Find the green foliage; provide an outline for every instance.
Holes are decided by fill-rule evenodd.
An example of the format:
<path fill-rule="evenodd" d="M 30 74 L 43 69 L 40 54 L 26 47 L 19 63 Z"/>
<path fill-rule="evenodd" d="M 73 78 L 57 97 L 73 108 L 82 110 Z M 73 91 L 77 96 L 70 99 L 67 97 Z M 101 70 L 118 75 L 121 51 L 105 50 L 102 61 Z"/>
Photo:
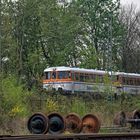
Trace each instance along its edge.
<path fill-rule="evenodd" d="M 111 43 L 112 45 L 113 59 L 112 58 L 113 62 L 115 59 L 113 58 L 117 58 L 115 53 L 118 49 L 118 45 L 119 43 L 118 41 L 122 33 L 120 31 L 122 28 L 119 23 L 118 19 L 119 7 L 119 0 L 111 1 L 113 0 L 98 1 L 100 0 L 94 1 L 96 0 L 88 0 L 86 1 L 82 0 L 78 0 L 78 2 L 84 22 L 86 33 L 86 38 L 88 38 L 88 41 L 83 41 L 87 49 L 91 50 L 91 46 L 93 48 L 89 57 L 90 59 L 91 57 L 90 62 L 92 61 L 91 65 L 92 67 L 92 63 L 96 64 L 96 67 L 101 69 L 101 68 L 105 69 L 109 69 L 110 59 L 111 56 L 109 55 L 111 54 L 110 49 Z M 96 59 L 92 60 L 93 59 L 92 56 L 95 56 Z M 88 63 L 89 59 L 87 62 L 85 59 L 85 63 Z"/>
<path fill-rule="evenodd" d="M 2 95 L 2 102 L 1 107 L 3 111 L 3 113 L 7 115 L 7 117 L 23 117 L 27 115 L 28 113 L 27 105 L 25 104 L 25 100 L 29 93 L 27 91 L 23 91 L 23 86 L 18 83 L 17 82 L 16 78 L 14 76 L 10 75 L 9 76 L 8 78 L 3 79 L 2 84 L 2 90 L 4 91 Z"/>
<path fill-rule="evenodd" d="M 25 82 L 28 88 L 32 79 L 36 79 L 39 81 L 41 78 L 44 68 L 51 66 L 60 66 L 64 65 L 73 66 L 77 66 L 87 68 L 92 68 L 105 69 L 110 70 L 110 68 L 117 70 L 121 70 L 122 61 L 125 62 L 121 57 L 124 44 L 123 43 L 123 38 L 125 33 L 126 27 L 122 26 L 120 22 L 119 17 L 120 5 L 119 0 L 106 0 L 102 1 L 98 0 L 74 0 L 70 2 L 63 2 L 60 4 L 57 0 L 51 1 L 53 0 L 33 0 L 13 1 L 3 1 L 2 6 L 2 11 L 1 15 L 2 21 L 2 39 L 1 37 L 2 46 L 3 70 L 4 74 L 15 74 L 20 79 L 24 77 L 25 78 Z M 110 47 L 112 42 L 112 55 L 111 57 Z M 111 58 L 112 57 L 112 62 L 110 62 Z"/>
<path fill-rule="evenodd" d="M 85 97 L 85 100 L 79 97 L 66 97 L 58 95 L 56 96 L 50 96 L 46 94 L 42 94 L 42 84 L 40 85 L 42 77 L 42 73 L 45 68 L 51 66 L 62 66 L 60 65 L 77 66 L 87 68 L 94 68 L 110 70 L 111 66 L 113 70 L 123 70 L 127 66 L 133 67 L 133 63 L 130 64 L 125 54 L 124 39 L 127 35 L 127 31 L 128 27 L 120 23 L 119 15 L 120 7 L 120 0 L 73 0 L 70 2 L 65 2 L 60 4 L 57 0 L 19 0 L 15 1 L 9 0 L 3 0 L 1 7 L 1 39 L 1 44 L 2 48 L 1 50 L 2 64 L 0 77 L 2 88 L 0 92 L 0 109 L 1 113 L 0 118 L 0 122 L 2 125 L 9 120 L 20 117 L 24 117 L 36 111 L 41 111 L 45 112 L 58 111 L 65 115 L 70 112 L 75 112 L 82 116 L 86 113 L 95 113 L 100 116 L 102 120 L 104 120 L 106 124 L 110 124 L 110 121 L 116 111 L 120 111 L 120 109 L 127 110 L 128 108 L 131 110 L 140 107 L 139 100 L 133 99 L 123 92 L 121 95 L 121 100 L 115 102 L 112 98 L 110 102 L 105 100 L 100 102 L 96 101 L 91 101 L 93 97 Z M 106 86 L 104 90 L 107 94 L 112 93 L 113 89 L 110 88 L 110 78 L 106 75 L 104 79 Z M 100 86 L 94 85 L 94 91 L 101 92 Z M 137 49 L 135 49 L 136 54 L 133 56 L 139 58 L 139 53 Z M 99 77 L 96 78 L 96 83 L 100 83 Z M 110 48 L 112 42 L 112 51 Z M 136 71 L 140 70 L 138 66 Z"/>
<path fill-rule="evenodd" d="M 71 106 L 71 110 L 70 108 L 69 112 L 74 112 L 80 115 L 81 116 L 85 115 L 86 114 L 84 113 L 89 111 L 84 109 L 86 109 L 86 103 L 85 102 L 81 102 L 81 100 L 77 98 L 73 100 Z"/>
<path fill-rule="evenodd" d="M 46 106 L 46 111 L 44 112 L 48 113 L 53 112 L 58 112 L 59 108 L 59 104 L 58 101 L 54 101 L 53 99 L 49 97 L 48 99 L 47 97 Z"/>

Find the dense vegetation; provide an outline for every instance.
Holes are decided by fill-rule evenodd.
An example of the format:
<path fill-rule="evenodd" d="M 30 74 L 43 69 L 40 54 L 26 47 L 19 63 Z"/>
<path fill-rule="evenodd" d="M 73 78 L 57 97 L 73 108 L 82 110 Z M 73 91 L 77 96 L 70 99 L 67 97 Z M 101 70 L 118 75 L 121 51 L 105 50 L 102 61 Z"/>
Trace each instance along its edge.
<path fill-rule="evenodd" d="M 87 106 L 86 102 L 82 102 L 83 99 L 72 99 L 71 104 L 67 106 L 65 106 L 67 99 L 63 100 L 62 104 L 58 103 L 58 98 L 49 96 L 43 101 L 44 97 L 41 83 L 42 73 L 45 68 L 51 66 L 70 66 L 87 68 L 91 68 L 120 71 L 140 73 L 140 46 L 139 48 L 140 40 L 140 30 L 139 26 L 140 22 L 140 16 L 139 12 L 135 12 L 134 7 L 132 6 L 126 9 L 120 7 L 120 0 L 72 0 L 68 2 L 67 0 L 15 0 L 0 0 L 0 100 L 1 98 L 0 107 L 0 120 L 2 128 L 9 129 L 6 131 L 13 131 L 9 123 L 15 118 L 25 117 L 33 112 L 41 110 L 45 112 L 54 111 L 62 111 L 62 113 L 69 111 L 75 111 L 82 115 L 89 111 L 95 112 L 101 116 L 100 113 L 107 109 L 110 104 L 106 101 L 91 101 Z M 116 106 L 116 110 L 120 110 L 119 106 L 120 99 L 117 103 L 111 102 L 111 107 Z M 77 106 L 81 108 L 77 110 Z"/>

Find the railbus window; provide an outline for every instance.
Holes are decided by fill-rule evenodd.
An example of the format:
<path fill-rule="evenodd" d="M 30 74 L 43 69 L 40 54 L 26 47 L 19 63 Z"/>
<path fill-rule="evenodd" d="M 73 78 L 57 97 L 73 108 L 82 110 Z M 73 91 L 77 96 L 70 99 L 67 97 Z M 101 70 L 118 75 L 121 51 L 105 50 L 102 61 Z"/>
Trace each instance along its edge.
<path fill-rule="evenodd" d="M 49 72 L 45 72 L 45 79 L 50 79 L 51 77 L 51 73 Z"/>
<path fill-rule="evenodd" d="M 88 82 L 91 80 L 89 79 L 89 77 L 90 79 L 89 74 L 85 74 L 85 81 Z"/>
<path fill-rule="evenodd" d="M 83 81 L 85 80 L 84 75 L 84 73 L 80 73 L 80 81 L 84 82 Z"/>
<path fill-rule="evenodd" d="M 130 79 L 130 85 L 133 85 L 133 79 Z"/>
<path fill-rule="evenodd" d="M 99 83 L 103 83 L 103 75 L 99 75 Z"/>
<path fill-rule="evenodd" d="M 117 76 L 117 77 L 116 81 L 120 81 L 118 80 L 120 79 L 118 75 Z"/>
<path fill-rule="evenodd" d="M 123 84 L 126 84 L 126 79 L 124 77 L 122 78 Z"/>
<path fill-rule="evenodd" d="M 127 85 L 129 85 L 130 81 L 128 77 L 127 80 Z"/>
<path fill-rule="evenodd" d="M 136 85 L 140 85 L 140 81 L 137 77 L 136 81 Z"/>
<path fill-rule="evenodd" d="M 78 82 L 79 78 L 79 73 L 75 73 L 75 80 L 77 80 Z"/>
<path fill-rule="evenodd" d="M 135 85 L 138 85 L 138 80 L 140 79 L 136 78 L 135 83 Z"/>
<path fill-rule="evenodd" d="M 114 75 L 112 75 L 112 81 L 117 81 L 118 80 L 118 76 Z"/>
<path fill-rule="evenodd" d="M 59 71 L 58 74 L 58 78 L 61 79 L 65 79 L 66 75 L 65 71 Z"/>
<path fill-rule="evenodd" d="M 94 73 L 92 76 L 92 80 L 95 84 L 96 80 L 96 75 Z"/>
<path fill-rule="evenodd" d="M 72 80 L 75 80 L 75 73 L 73 72 L 71 72 L 71 76 Z"/>
<path fill-rule="evenodd" d="M 136 81 L 136 85 L 140 85 L 140 84 L 139 80 L 140 81 L 137 77 Z"/>
<path fill-rule="evenodd" d="M 96 75 L 95 83 L 99 83 L 99 75 Z"/>
<path fill-rule="evenodd" d="M 89 74 L 89 82 L 94 82 L 93 75 L 94 74 Z"/>
<path fill-rule="evenodd" d="M 69 71 L 66 73 L 68 74 L 68 78 L 71 78 L 71 72 Z"/>
<path fill-rule="evenodd" d="M 138 79 L 138 85 L 140 85 L 140 79 Z"/>
<path fill-rule="evenodd" d="M 56 79 L 56 71 L 53 71 L 51 77 L 52 75 L 52 79 Z"/>
<path fill-rule="evenodd" d="M 71 74 L 70 71 L 59 71 L 58 74 L 58 78 L 61 79 L 66 79 L 71 78 Z"/>

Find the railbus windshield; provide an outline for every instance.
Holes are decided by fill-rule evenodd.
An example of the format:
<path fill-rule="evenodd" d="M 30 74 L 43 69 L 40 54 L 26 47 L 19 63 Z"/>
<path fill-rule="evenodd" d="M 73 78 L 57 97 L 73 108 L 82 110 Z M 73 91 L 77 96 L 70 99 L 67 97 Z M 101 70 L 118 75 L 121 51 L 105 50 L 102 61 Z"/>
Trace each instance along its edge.
<path fill-rule="evenodd" d="M 71 77 L 71 72 L 69 71 L 47 71 L 49 72 L 45 72 L 44 75 L 44 80 L 54 80 L 67 79 L 71 79 L 72 75 Z"/>

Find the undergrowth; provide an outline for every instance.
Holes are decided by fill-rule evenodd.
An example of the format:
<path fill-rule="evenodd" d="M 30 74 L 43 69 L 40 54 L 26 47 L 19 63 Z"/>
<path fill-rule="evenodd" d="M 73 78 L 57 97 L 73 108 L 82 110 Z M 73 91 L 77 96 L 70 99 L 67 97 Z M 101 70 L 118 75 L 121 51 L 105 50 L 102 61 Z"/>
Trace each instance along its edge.
<path fill-rule="evenodd" d="M 2 89 L 0 92 L 0 96 L 1 100 L 0 105 L 0 121 L 1 127 L 0 134 L 28 134 L 27 128 L 26 126 L 28 118 L 34 113 L 37 112 L 42 112 L 46 114 L 48 114 L 52 112 L 58 112 L 64 116 L 71 112 L 77 113 L 81 118 L 88 113 L 92 113 L 96 115 L 100 119 L 102 126 L 109 126 L 113 125 L 113 119 L 115 114 L 120 111 L 131 112 L 135 110 L 140 108 L 140 98 L 139 96 L 135 97 L 130 97 L 120 98 L 117 100 L 108 100 L 107 98 L 101 99 L 96 100 L 91 97 L 86 96 L 84 97 L 78 95 L 74 96 L 66 96 L 58 94 L 49 94 L 43 91 L 35 90 L 29 91 L 25 89 L 23 84 L 16 80 L 17 79 L 13 76 L 9 76 L 9 77 L 4 79 L 2 82 Z"/>

